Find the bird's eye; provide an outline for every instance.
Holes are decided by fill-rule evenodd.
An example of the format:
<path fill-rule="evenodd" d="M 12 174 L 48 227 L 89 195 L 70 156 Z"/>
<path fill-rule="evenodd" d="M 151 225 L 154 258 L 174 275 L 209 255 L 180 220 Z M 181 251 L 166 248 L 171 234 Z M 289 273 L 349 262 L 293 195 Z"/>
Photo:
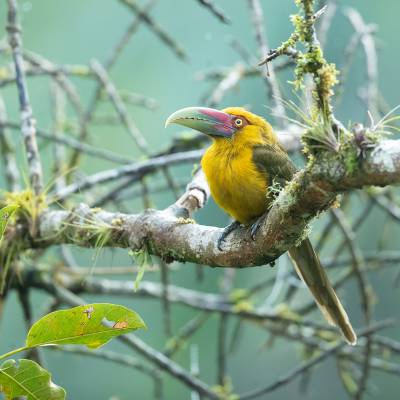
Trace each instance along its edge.
<path fill-rule="evenodd" d="M 243 120 L 240 118 L 236 118 L 234 121 L 235 126 L 237 127 L 241 127 L 243 124 Z"/>

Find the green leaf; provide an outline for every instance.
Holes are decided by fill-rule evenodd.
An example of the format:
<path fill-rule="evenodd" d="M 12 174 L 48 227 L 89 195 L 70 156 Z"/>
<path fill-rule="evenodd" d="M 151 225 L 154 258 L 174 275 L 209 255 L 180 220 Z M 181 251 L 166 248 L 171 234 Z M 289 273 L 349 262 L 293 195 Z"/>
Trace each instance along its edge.
<path fill-rule="evenodd" d="M 65 310 L 56 311 L 45 316 L 34 324 L 28 333 L 26 344 L 27 347 L 31 347 L 55 344 L 59 345 L 72 344 L 78 344 L 85 345 L 90 348 L 97 348 L 103 345 L 116 336 L 130 332 L 140 328 L 146 328 L 145 324 L 139 315 L 135 312 L 123 306 L 119 305 L 101 303 L 84 305 Z"/>
<path fill-rule="evenodd" d="M 136 251 L 130 250 L 128 254 L 135 260 L 139 267 L 139 269 L 136 277 L 134 283 L 134 287 L 135 291 L 137 291 L 142 280 L 147 267 L 152 265 L 152 259 L 150 253 L 145 248 L 138 251 Z"/>
<path fill-rule="evenodd" d="M 51 376 L 49 372 L 42 368 L 40 365 L 33 361 L 25 359 L 17 361 L 13 360 L 6 360 L 0 367 L 0 392 L 4 393 L 7 400 L 11 400 L 20 396 L 25 396 L 29 400 L 61 400 L 65 399 L 66 394 L 63 388 L 54 384 L 51 380 Z"/>
<path fill-rule="evenodd" d="M 9 221 L 19 207 L 17 204 L 12 204 L 4 207 L 5 208 L 0 209 L 0 243 L 2 239 Z"/>

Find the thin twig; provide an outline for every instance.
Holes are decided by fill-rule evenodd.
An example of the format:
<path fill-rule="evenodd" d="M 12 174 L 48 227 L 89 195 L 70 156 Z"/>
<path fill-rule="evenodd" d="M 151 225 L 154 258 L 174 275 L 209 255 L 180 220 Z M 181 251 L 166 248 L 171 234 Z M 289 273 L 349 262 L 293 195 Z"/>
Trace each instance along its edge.
<path fill-rule="evenodd" d="M 51 87 L 52 92 L 53 102 L 53 129 L 54 135 L 58 140 L 63 133 L 65 122 L 65 99 L 64 94 L 56 84 Z M 65 161 L 65 149 L 55 140 L 53 144 L 54 164 L 54 173 L 57 178 L 55 183 L 55 187 L 57 191 L 62 190 L 66 184 L 64 175 L 66 166 Z"/>
<path fill-rule="evenodd" d="M 340 209 L 334 209 L 332 214 L 335 218 L 346 239 L 346 243 L 349 249 L 353 262 L 352 264 L 355 276 L 356 276 L 362 301 L 362 305 L 365 325 L 368 327 L 370 323 L 372 314 L 371 289 L 369 285 L 365 271 L 365 265 L 362 253 L 361 251 L 355 242 L 355 235 L 348 224 L 343 213 Z M 370 361 L 369 360 L 371 355 L 372 343 L 370 335 L 366 335 L 367 342 L 365 348 L 364 360 L 361 377 L 355 397 L 357 400 L 361 400 L 366 387 L 369 374 Z"/>
<path fill-rule="evenodd" d="M 207 101 L 207 105 L 211 107 L 217 106 L 222 100 L 225 95 L 228 91 L 233 89 L 237 86 L 241 79 L 243 75 L 243 67 L 240 63 L 235 65 L 232 69 L 219 83 L 213 91 L 210 97 Z"/>
<path fill-rule="evenodd" d="M 376 204 L 390 216 L 394 221 L 399 222 L 400 222 L 400 207 L 386 195 L 377 193 L 378 194 L 370 193 L 371 200 Z"/>
<path fill-rule="evenodd" d="M 337 0 L 329 0 L 324 8 L 324 12 L 322 16 L 319 20 L 318 31 L 318 35 L 321 46 L 321 48 L 324 48 L 327 39 L 327 35 L 332 24 L 332 22 L 337 10 Z"/>
<path fill-rule="evenodd" d="M 6 120 L 7 120 L 7 116 L 4 102 L 2 97 L 0 95 L 0 148 L 2 156 L 3 167 L 7 184 L 9 190 L 15 192 L 20 190 L 20 176 L 18 168 L 16 161 L 14 145 L 12 142 L 11 138 L 6 126 L 3 125 Z"/>
<path fill-rule="evenodd" d="M 48 132 L 42 129 L 38 128 L 36 132 L 37 136 L 48 141 L 55 142 L 76 150 L 83 154 L 113 162 L 119 164 L 128 164 L 132 163 L 132 159 L 104 149 L 98 148 L 83 142 L 79 141 L 71 136 L 64 135 L 60 132 L 56 135 L 53 133 Z M 4 123 L 0 123 L 0 128 L 2 127 L 14 129 L 19 129 L 19 125 L 15 122 L 5 121 Z"/>
<path fill-rule="evenodd" d="M 79 182 L 74 183 L 55 193 L 55 196 L 60 199 L 64 199 L 72 194 L 84 191 L 93 187 L 94 186 L 116 180 L 126 176 L 136 176 L 138 180 L 146 174 L 157 172 L 159 168 L 182 163 L 188 163 L 198 161 L 203 153 L 203 150 L 194 150 L 190 151 L 152 158 L 148 160 L 131 164 L 118 168 L 100 172 L 83 179 Z"/>
<path fill-rule="evenodd" d="M 347 344 L 340 342 L 332 345 L 325 351 L 294 368 L 287 373 L 278 378 L 274 383 L 270 384 L 263 388 L 252 391 L 241 395 L 239 399 L 246 400 L 256 398 L 276 390 L 284 386 L 304 372 L 318 364 L 333 354 L 337 352 Z M 394 320 L 385 320 L 371 325 L 367 328 L 365 328 L 358 333 L 359 337 L 363 337 L 364 336 L 389 327 L 394 324 Z"/>
<path fill-rule="evenodd" d="M 271 98 L 274 104 L 274 114 L 282 128 L 287 126 L 287 120 L 285 117 L 285 110 L 281 100 L 282 98 L 278 81 L 276 77 L 274 67 L 270 64 L 263 75 L 263 80 L 266 84 Z M 269 48 L 265 31 L 265 19 L 263 13 L 261 4 L 259 0 L 248 0 L 248 4 L 250 9 L 253 21 L 256 38 L 259 48 L 259 56 L 262 57 L 269 52 Z"/>
<path fill-rule="evenodd" d="M 190 371 L 193 376 L 198 378 L 200 376 L 199 357 L 199 353 L 198 346 L 194 344 L 190 346 Z M 191 394 L 191 400 L 201 400 L 200 394 L 196 391 L 192 391 Z"/>
<path fill-rule="evenodd" d="M 227 359 L 226 350 L 226 346 L 227 324 L 227 316 L 225 313 L 221 313 L 219 317 L 219 321 L 218 338 L 217 347 L 218 351 L 217 352 L 217 383 L 222 386 L 224 386 L 226 375 L 226 357 Z"/>
<path fill-rule="evenodd" d="M 159 382 L 161 379 L 161 375 L 159 370 L 152 368 L 148 366 L 144 363 L 133 357 L 126 354 L 120 354 L 113 351 L 106 350 L 100 349 L 94 351 L 83 348 L 76 348 L 61 346 L 49 346 L 48 349 L 53 350 L 60 352 L 60 351 L 76 355 L 94 358 L 119 364 L 132 368 L 142 373 L 151 377 L 155 382 Z"/>
<path fill-rule="evenodd" d="M 120 97 L 118 92 L 113 84 L 109 78 L 105 69 L 98 61 L 92 60 L 90 64 L 94 72 L 103 86 L 121 121 L 121 122 L 126 128 L 131 137 L 133 138 L 139 148 L 143 153 L 148 154 L 148 147 L 146 141 L 141 133 L 133 121 L 130 117 L 122 100 Z"/>
<path fill-rule="evenodd" d="M 172 332 L 171 323 L 171 312 L 169 298 L 168 294 L 169 286 L 169 274 L 168 265 L 160 258 L 159 263 L 161 273 L 162 293 L 162 311 L 164 323 L 165 333 L 166 336 L 170 336 Z"/>
<path fill-rule="evenodd" d="M 210 11 L 213 14 L 222 22 L 226 24 L 227 24 L 231 23 L 231 19 L 226 15 L 224 11 L 223 11 L 219 8 L 210 0 L 197 0 L 200 4 Z"/>
<path fill-rule="evenodd" d="M 146 12 L 140 10 L 137 4 L 132 0 L 118 0 L 123 4 L 133 11 L 149 28 L 168 48 L 172 50 L 175 55 L 179 58 L 183 60 L 187 60 L 188 58 L 185 52 L 178 42 L 177 42 Z"/>
<path fill-rule="evenodd" d="M 177 334 L 169 339 L 165 348 L 163 352 L 166 356 L 171 358 L 187 343 L 191 336 L 197 332 L 209 318 L 210 314 L 206 312 L 202 312 L 197 314 L 194 318 L 190 320 L 184 325 L 182 327 Z"/>
<path fill-rule="evenodd" d="M 369 27 L 366 25 L 358 11 L 352 8 L 346 8 L 345 13 L 356 32 L 359 33 L 361 42 L 363 46 L 366 61 L 367 81 L 367 90 L 366 97 L 368 110 L 374 118 L 379 117 L 378 106 L 379 91 L 378 84 L 378 58 L 374 39 L 372 35 L 368 33 Z"/>
<path fill-rule="evenodd" d="M 122 36 L 117 42 L 115 46 L 111 51 L 104 65 L 104 70 L 107 71 L 115 64 L 119 56 L 141 24 L 145 20 L 144 18 L 156 2 L 149 0 L 143 8 L 137 11 L 137 15 L 129 25 Z M 97 104 L 101 96 L 103 87 L 101 83 L 99 82 L 95 89 L 87 107 L 80 119 L 79 128 L 79 141 L 84 142 L 88 135 L 88 127 L 92 119 L 97 106 Z M 80 155 L 79 151 L 75 151 L 72 155 L 68 165 L 70 169 L 73 168 L 78 164 Z"/>
<path fill-rule="evenodd" d="M 26 60 L 32 65 L 37 67 L 41 70 L 46 72 L 53 77 L 58 86 L 64 91 L 69 101 L 73 107 L 77 115 L 80 116 L 83 114 L 83 108 L 80 97 L 77 90 L 75 86 L 72 82 L 68 77 L 66 71 L 69 67 L 64 68 L 56 65 L 52 62 L 40 55 L 29 51 L 25 51 L 23 55 Z M 77 68 L 76 66 L 73 68 Z"/>

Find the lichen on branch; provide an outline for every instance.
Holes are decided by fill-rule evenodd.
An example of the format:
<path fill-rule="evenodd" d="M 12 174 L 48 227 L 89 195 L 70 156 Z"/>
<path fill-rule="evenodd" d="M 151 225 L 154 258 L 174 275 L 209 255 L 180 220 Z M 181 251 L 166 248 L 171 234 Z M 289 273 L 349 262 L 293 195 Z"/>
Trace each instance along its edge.
<path fill-rule="evenodd" d="M 314 83 L 314 87 L 312 92 L 315 102 L 315 112 L 322 114 L 327 122 L 330 122 L 332 117 L 332 108 L 330 100 L 334 93 L 333 88 L 338 82 L 337 78 L 338 72 L 334 63 L 328 63 L 324 56 L 323 51 L 316 35 L 315 26 L 316 20 L 322 15 L 326 8 L 324 8 L 314 13 L 314 0 L 295 0 L 296 5 L 299 7 L 299 13 L 295 14 L 290 17 L 294 30 L 290 37 L 285 41 L 276 49 L 271 51 L 265 59 L 260 65 L 266 64 L 281 55 L 285 54 L 295 58 L 296 63 L 295 72 L 295 80 L 292 82 L 296 90 L 304 88 L 304 79 L 306 74 L 312 74 Z M 298 44 L 303 44 L 307 51 L 302 51 L 297 48 Z"/>

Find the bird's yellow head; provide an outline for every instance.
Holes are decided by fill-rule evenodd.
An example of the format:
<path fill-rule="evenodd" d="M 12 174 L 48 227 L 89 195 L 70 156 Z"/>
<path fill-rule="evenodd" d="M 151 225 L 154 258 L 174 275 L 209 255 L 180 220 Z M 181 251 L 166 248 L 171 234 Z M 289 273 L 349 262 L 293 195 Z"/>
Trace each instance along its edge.
<path fill-rule="evenodd" d="M 169 116 L 166 122 L 166 126 L 173 123 L 181 125 L 197 130 L 210 136 L 215 140 L 219 142 L 229 142 L 233 145 L 241 143 L 266 141 L 276 141 L 270 124 L 261 117 L 254 114 L 241 107 L 232 107 L 226 108 L 220 111 L 211 108 L 197 107 L 187 107 L 179 110 Z"/>

